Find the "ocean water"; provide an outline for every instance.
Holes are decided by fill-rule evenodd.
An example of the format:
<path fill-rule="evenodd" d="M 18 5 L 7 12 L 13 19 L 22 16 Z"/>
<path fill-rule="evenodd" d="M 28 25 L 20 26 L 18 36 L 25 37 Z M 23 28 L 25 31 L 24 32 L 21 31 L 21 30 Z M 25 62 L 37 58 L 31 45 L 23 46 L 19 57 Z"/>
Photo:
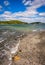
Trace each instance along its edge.
<path fill-rule="evenodd" d="M 23 32 L 23 30 L 27 31 L 38 30 L 45 30 L 45 24 L 10 24 L 12 25 L 8 24 L 10 25 L 0 25 L 0 30 L 5 29 L 6 30 L 7 29 L 18 30 L 22 30 Z"/>
<path fill-rule="evenodd" d="M 33 31 L 37 30 L 35 31 L 45 30 L 45 24 L 35 24 L 37 25 L 33 24 L 34 25 L 30 24 L 15 24 L 17 25 L 13 24 L 11 25 L 0 25 L 0 43 L 4 41 L 5 39 L 6 41 L 8 37 L 9 38 L 11 36 L 15 36 L 16 38 L 24 33 L 25 30 L 25 32 L 29 31 L 31 31 L 35 30 Z M 22 31 L 22 32 L 21 33 L 21 31 Z M 27 33 L 25 33 L 25 34 L 26 34 Z"/>

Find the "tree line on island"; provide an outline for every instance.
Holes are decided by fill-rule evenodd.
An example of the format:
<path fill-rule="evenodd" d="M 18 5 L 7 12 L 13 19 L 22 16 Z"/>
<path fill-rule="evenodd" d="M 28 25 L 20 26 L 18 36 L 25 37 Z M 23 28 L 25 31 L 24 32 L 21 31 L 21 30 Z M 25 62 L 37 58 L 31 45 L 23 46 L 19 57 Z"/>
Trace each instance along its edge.
<path fill-rule="evenodd" d="M 9 21 L 0 21 L 0 24 L 26 24 L 28 23 L 17 20 L 11 20 Z"/>
<path fill-rule="evenodd" d="M 12 20 L 8 21 L 0 21 L 0 24 L 45 24 L 41 22 L 34 22 L 30 23 L 24 22 L 17 20 Z"/>

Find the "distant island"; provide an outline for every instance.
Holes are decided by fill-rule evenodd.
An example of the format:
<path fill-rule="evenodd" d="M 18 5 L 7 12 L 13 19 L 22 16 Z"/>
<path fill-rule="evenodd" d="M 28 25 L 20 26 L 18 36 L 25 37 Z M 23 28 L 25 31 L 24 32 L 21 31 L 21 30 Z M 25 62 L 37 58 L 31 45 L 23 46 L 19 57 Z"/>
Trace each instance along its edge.
<path fill-rule="evenodd" d="M 18 20 L 11 20 L 9 21 L 0 21 L 0 24 L 45 24 L 41 22 L 35 22 L 29 23 Z"/>
<path fill-rule="evenodd" d="M 41 22 L 31 22 L 33 23 L 29 23 L 32 24 L 45 24 Z"/>
<path fill-rule="evenodd" d="M 12 20 L 8 21 L 0 21 L 0 24 L 28 24 L 28 23 L 17 20 Z"/>

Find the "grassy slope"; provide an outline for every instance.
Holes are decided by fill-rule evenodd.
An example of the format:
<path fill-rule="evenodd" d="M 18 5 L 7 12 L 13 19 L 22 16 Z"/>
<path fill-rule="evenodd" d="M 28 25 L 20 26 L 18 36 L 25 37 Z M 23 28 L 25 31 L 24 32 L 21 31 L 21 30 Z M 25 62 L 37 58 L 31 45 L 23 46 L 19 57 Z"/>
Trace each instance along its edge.
<path fill-rule="evenodd" d="M 13 20 L 9 21 L 0 21 L 0 24 L 27 24 L 27 23 L 17 20 Z"/>
<path fill-rule="evenodd" d="M 39 22 L 33 22 L 30 24 L 43 24 L 45 23 Z"/>

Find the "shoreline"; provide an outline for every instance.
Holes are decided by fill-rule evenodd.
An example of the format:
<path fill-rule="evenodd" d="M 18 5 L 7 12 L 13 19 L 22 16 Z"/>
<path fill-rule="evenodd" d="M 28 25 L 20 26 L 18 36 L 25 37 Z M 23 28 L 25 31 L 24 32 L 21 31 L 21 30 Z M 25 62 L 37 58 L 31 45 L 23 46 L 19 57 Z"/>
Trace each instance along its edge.
<path fill-rule="evenodd" d="M 45 63 L 45 31 L 39 31 L 41 32 L 37 31 L 39 32 L 34 32 L 30 33 L 24 38 L 20 41 L 19 50 L 16 55 L 20 57 L 21 59 L 17 61 L 14 61 L 14 64 L 18 65 L 22 64 L 21 65 L 25 64 L 23 65 L 35 65 L 33 64 L 38 65 L 44 65 Z M 13 65 L 13 63 L 11 64 Z M 35 58 L 35 59 L 34 60 L 34 58 Z"/>
<path fill-rule="evenodd" d="M 43 47 L 41 43 L 43 43 L 44 44 L 45 43 L 45 31 L 43 31 L 41 30 L 41 31 L 30 31 L 30 32 L 26 32 L 26 35 L 24 31 L 23 33 L 21 32 L 21 35 L 19 34 L 16 39 L 13 32 L 13 34 L 11 33 L 11 37 L 9 36 L 9 39 L 7 39 L 8 41 L 6 41 L 6 43 L 8 45 L 8 47 L 10 47 L 10 49 L 7 49 L 7 47 L 5 48 L 5 50 L 8 50 L 6 51 L 8 55 L 7 55 L 7 57 L 10 57 L 10 51 L 12 51 L 10 49 L 11 49 L 15 51 L 13 48 L 16 47 L 15 44 L 12 43 L 18 43 L 19 42 L 19 47 L 17 47 L 18 49 L 16 50 L 16 54 L 14 54 L 13 56 L 16 56 L 16 55 L 22 58 L 19 60 L 19 62 L 18 61 L 15 62 L 11 59 L 10 61 L 12 62 L 12 65 L 13 65 L 14 62 L 14 65 L 16 64 L 16 65 L 20 65 L 20 64 L 23 65 L 24 64 L 24 65 L 27 64 L 27 65 L 34 65 L 35 62 L 35 65 L 39 65 L 40 64 L 40 65 L 43 65 L 44 62 L 43 61 L 40 61 L 40 59 L 39 58 L 37 58 L 38 54 L 41 59 L 45 60 L 44 58 L 45 58 L 45 55 L 43 55 L 45 53 L 45 51 L 43 51 L 44 49 L 42 47 Z M 40 57 L 40 53 L 42 54 L 42 56 L 44 56 L 44 58 Z M 42 62 L 42 64 L 41 63 L 38 63 L 38 61 Z M 18 33 L 16 32 L 16 34 L 20 33 L 18 30 Z M 17 41 L 17 39 L 19 39 L 18 42 L 14 42 Z M 30 57 L 32 58 L 32 60 L 30 60 Z M 36 64 L 36 60 L 37 60 L 37 64 Z M 7 43 L 10 43 L 9 45 Z M 45 45 L 44 45 L 44 48 L 45 48 Z M 37 54 L 35 55 L 35 53 Z M 8 60 L 7 62 L 9 62 Z M 34 58 L 35 58 L 35 61 Z M 12 41 L 12 40 L 14 40 Z M 20 40 L 20 42 L 19 41 Z M 10 45 L 10 44 L 12 44 Z M 12 45 L 14 45 L 12 46 Z M 37 52 L 39 52 L 37 53 Z M 6 59 L 5 60 L 6 61 Z M 27 60 L 25 61 L 25 60 Z M 25 62 L 27 62 L 25 63 Z M 30 62 L 32 62 L 30 63 Z M 7 34 L 7 33 L 6 33 Z M 20 35 L 20 36 L 19 35 Z M 5 43 L 5 42 L 4 42 Z M 10 46 L 11 46 L 11 47 Z M 38 48 L 37 47 L 38 47 Z M 41 48 L 40 47 L 41 47 Z M 42 48 L 42 49 L 41 48 Z M 41 50 L 42 50 L 42 51 Z M 4 51 L 5 52 L 5 51 Z M 8 51 L 9 51 L 9 52 Z M 42 54 L 43 53 L 43 54 Z M 34 54 L 34 55 L 33 55 Z M 5 56 L 4 56 L 5 57 Z M 33 57 L 33 58 L 32 57 Z M 35 57 L 36 57 L 36 58 Z M 37 59 L 36 59 L 37 58 Z M 22 64 L 21 63 L 22 63 Z M 32 64 L 33 63 L 33 64 Z"/>

